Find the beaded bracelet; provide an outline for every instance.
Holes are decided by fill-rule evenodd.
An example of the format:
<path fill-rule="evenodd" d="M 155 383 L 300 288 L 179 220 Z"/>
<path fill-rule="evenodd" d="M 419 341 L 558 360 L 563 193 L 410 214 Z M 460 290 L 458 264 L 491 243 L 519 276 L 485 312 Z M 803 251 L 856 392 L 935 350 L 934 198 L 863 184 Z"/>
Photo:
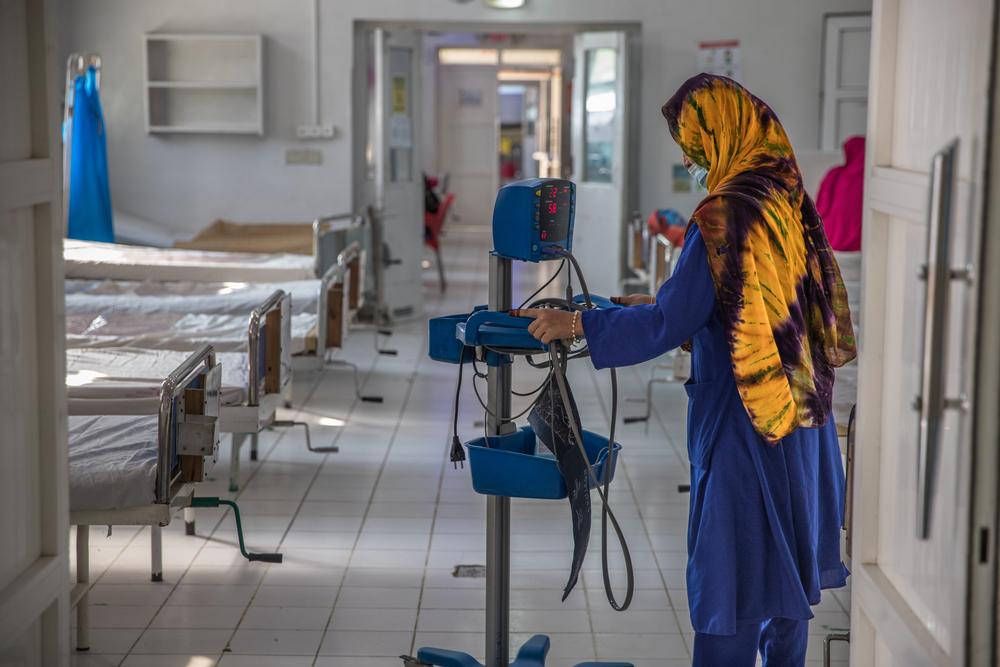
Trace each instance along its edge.
<path fill-rule="evenodd" d="M 571 335 L 573 340 L 577 342 L 582 338 L 577 332 L 577 328 L 580 318 L 580 311 L 575 309 L 573 316 L 572 324 L 571 329 Z"/>

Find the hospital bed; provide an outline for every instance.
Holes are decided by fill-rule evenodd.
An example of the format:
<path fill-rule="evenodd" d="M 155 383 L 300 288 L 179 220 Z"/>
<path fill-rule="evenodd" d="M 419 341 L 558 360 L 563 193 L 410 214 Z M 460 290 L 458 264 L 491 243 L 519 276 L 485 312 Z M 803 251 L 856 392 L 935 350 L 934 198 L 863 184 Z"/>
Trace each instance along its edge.
<path fill-rule="evenodd" d="M 383 288 L 385 267 L 400 263 L 390 257 L 389 249 L 385 243 L 381 216 L 375 208 L 368 206 L 363 215 L 346 213 L 321 217 L 310 223 L 241 223 L 219 220 L 197 234 L 192 240 L 175 242 L 175 248 L 214 252 L 282 253 L 287 256 L 313 256 L 318 277 L 328 264 L 323 258 L 332 258 L 349 242 L 358 240 L 369 253 L 372 302 L 373 313 L 371 319 L 377 326 L 384 325 L 388 318 L 385 310 Z"/>
<path fill-rule="evenodd" d="M 241 553 L 251 561 L 281 562 L 280 554 L 256 554 L 246 552 L 238 509 L 231 501 L 194 496 L 194 485 L 204 480 L 207 470 L 216 458 L 219 440 L 220 403 L 224 394 L 222 368 L 212 347 L 206 345 L 189 355 L 182 354 L 166 374 L 151 376 L 138 383 L 104 374 L 105 382 L 91 383 L 84 371 L 70 369 L 66 378 L 70 390 L 68 436 L 71 524 L 76 526 L 76 576 L 70 600 L 77 610 L 77 649 L 86 650 L 89 644 L 88 593 L 90 587 L 89 558 L 89 528 L 93 525 L 150 525 L 152 581 L 162 581 L 162 531 L 178 508 L 230 506 L 234 510 Z"/>
<path fill-rule="evenodd" d="M 165 248 L 91 242 L 68 239 L 64 240 L 64 256 L 66 276 L 70 278 L 92 278 L 177 280 L 196 281 L 250 281 L 271 282 L 320 278 L 336 261 L 339 254 L 350 241 L 347 237 L 351 231 L 365 226 L 365 217 L 349 214 L 342 214 L 319 219 L 308 225 L 311 237 L 311 251 L 307 254 L 269 251 L 247 252 L 177 248 Z M 289 225 L 289 233 L 294 236 L 296 225 Z"/>
<path fill-rule="evenodd" d="M 174 503 L 183 503 L 181 492 L 187 482 L 196 480 L 203 471 L 205 458 L 214 457 L 217 445 L 218 369 L 212 349 L 207 346 L 188 357 L 166 377 L 153 401 L 132 404 L 121 396 L 97 398 L 69 410 L 68 439 L 71 523 L 77 526 L 77 563 L 76 582 L 71 594 L 71 602 L 77 609 L 77 648 L 88 649 L 89 525 L 150 525 L 151 531 L 153 578 L 162 577 L 162 538 L 160 527 L 169 523 Z"/>
<path fill-rule="evenodd" d="M 364 215 L 346 213 L 322 217 L 306 225 L 238 225 L 237 236 L 254 236 L 254 228 L 267 228 L 266 237 L 274 238 L 273 228 L 286 226 L 293 237 L 301 232 L 295 229 L 309 229 L 312 251 L 310 255 L 281 252 L 281 246 L 254 245 L 265 250 L 251 253 L 217 250 L 162 248 L 68 240 L 64 241 L 64 263 L 67 278 L 206 282 L 274 282 L 321 278 L 339 259 L 343 251 L 353 243 L 359 244 L 361 251 L 351 267 L 353 274 L 359 277 L 360 296 L 369 296 L 368 304 L 358 303 L 358 308 L 365 307 L 365 320 L 374 323 L 376 335 L 389 336 L 392 332 L 385 328 L 389 320 L 384 298 L 384 268 L 400 262 L 390 257 L 384 242 L 381 219 L 376 210 L 369 206 Z M 381 348 L 376 340 L 376 348 L 380 354 L 396 354 L 391 350 Z"/>
<path fill-rule="evenodd" d="M 308 423 L 276 419 L 277 407 L 290 398 L 292 320 L 289 294 L 277 289 L 248 313 L 245 305 L 217 306 L 212 301 L 238 298 L 222 295 L 215 298 L 139 295 L 120 296 L 110 302 L 100 295 L 70 294 L 66 302 L 67 338 L 67 357 L 70 369 L 85 374 L 103 373 L 113 368 L 118 376 L 139 379 L 155 376 L 176 360 L 176 354 L 208 344 L 229 358 L 225 397 L 221 410 L 220 430 L 232 434 L 230 470 L 230 490 L 238 490 L 239 450 L 249 435 L 251 445 L 251 458 L 255 460 L 259 432 L 270 426 L 290 427 L 301 426 L 305 429 L 307 446 L 311 451 L 329 452 L 337 449 L 312 447 Z M 193 516 L 189 513 L 188 531 L 193 533 Z M 141 351 L 155 351 L 161 354 L 140 355 Z M 210 312 L 197 312 L 196 306 L 203 306 Z M 299 321 L 300 331 L 309 327 Z"/>
<path fill-rule="evenodd" d="M 200 313 L 216 315 L 242 315 L 276 289 L 291 295 L 291 344 L 293 368 L 317 369 L 321 367 L 331 351 L 342 346 L 347 335 L 348 323 L 363 302 L 362 283 L 363 251 L 356 241 L 340 252 L 335 263 L 318 279 L 306 279 L 278 282 L 212 281 L 168 281 L 153 269 L 142 281 L 117 279 L 67 279 L 66 284 L 67 313 L 73 314 L 80 308 L 88 315 L 101 307 L 118 313 L 131 312 L 147 312 Z"/>

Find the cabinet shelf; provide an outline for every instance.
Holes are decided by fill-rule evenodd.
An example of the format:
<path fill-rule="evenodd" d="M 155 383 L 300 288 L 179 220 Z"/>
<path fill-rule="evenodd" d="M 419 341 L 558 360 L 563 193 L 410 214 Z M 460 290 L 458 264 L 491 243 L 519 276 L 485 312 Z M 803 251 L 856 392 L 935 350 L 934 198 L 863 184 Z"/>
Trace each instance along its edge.
<path fill-rule="evenodd" d="M 204 124 L 176 125 L 152 125 L 148 128 L 150 133 L 176 133 L 180 134 L 193 133 L 236 134 L 258 134 L 258 127 L 254 124 L 239 124 L 237 123 L 225 124 L 202 123 Z"/>
<path fill-rule="evenodd" d="M 159 134 L 263 134 L 262 36 L 258 34 L 176 34 L 154 33 L 144 35 L 145 72 L 144 80 L 147 132 Z"/>
<path fill-rule="evenodd" d="M 256 89 L 259 84 L 255 81 L 149 81 L 146 85 L 150 88 L 179 88 L 202 89 Z"/>

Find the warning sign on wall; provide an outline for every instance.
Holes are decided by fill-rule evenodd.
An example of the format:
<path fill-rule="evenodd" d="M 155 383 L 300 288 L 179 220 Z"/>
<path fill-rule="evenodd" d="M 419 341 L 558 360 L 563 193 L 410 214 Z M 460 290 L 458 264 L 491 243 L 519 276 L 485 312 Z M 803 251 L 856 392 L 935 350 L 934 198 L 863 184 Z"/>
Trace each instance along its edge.
<path fill-rule="evenodd" d="M 740 42 L 736 40 L 725 40 L 721 41 L 699 42 L 698 65 L 701 72 L 729 77 L 735 80 L 739 80 L 742 74 L 741 67 L 741 55 Z"/>
<path fill-rule="evenodd" d="M 392 111 L 395 114 L 406 114 L 407 110 L 407 86 L 406 78 L 402 76 L 393 76 L 391 80 L 391 89 Z"/>

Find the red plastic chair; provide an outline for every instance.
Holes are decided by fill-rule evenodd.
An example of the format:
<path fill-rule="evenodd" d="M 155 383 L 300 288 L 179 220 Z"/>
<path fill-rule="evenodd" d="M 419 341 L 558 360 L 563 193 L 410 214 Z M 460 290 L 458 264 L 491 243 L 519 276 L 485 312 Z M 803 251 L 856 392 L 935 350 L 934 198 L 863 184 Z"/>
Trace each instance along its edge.
<path fill-rule="evenodd" d="M 448 193 L 440 204 L 436 213 L 425 212 L 425 245 L 433 250 L 435 254 L 439 276 L 440 288 L 443 293 L 446 289 L 446 282 L 440 250 L 440 238 L 443 226 L 455 197 L 454 193 Z"/>

